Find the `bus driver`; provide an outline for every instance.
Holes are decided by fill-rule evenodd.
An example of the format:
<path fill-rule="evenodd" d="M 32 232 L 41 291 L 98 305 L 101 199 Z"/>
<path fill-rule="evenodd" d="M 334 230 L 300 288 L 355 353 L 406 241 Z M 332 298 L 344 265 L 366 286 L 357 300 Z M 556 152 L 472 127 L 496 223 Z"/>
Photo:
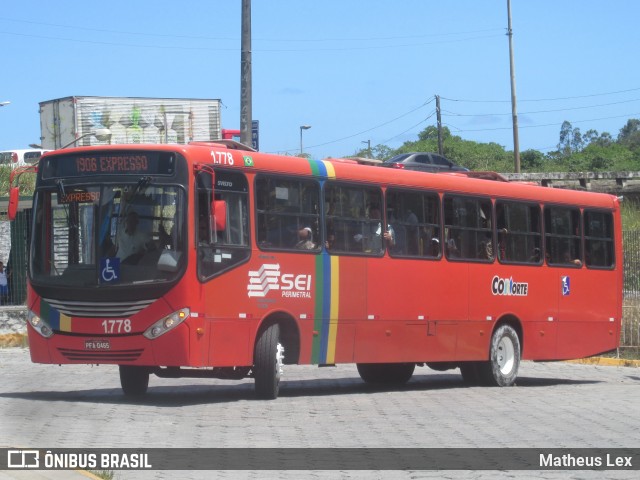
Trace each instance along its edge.
<path fill-rule="evenodd" d="M 151 239 L 149 233 L 138 228 L 139 222 L 139 217 L 136 211 L 131 210 L 127 215 L 125 219 L 125 226 L 124 230 L 119 230 L 117 237 L 117 256 L 121 258 L 123 263 L 136 264 L 142 257 L 148 249 L 148 244 Z"/>

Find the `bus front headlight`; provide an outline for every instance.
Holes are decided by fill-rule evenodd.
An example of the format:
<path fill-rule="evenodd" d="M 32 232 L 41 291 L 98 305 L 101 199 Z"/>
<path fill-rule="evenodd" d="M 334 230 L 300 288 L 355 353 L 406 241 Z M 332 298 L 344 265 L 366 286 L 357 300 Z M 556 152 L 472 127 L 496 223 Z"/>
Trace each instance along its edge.
<path fill-rule="evenodd" d="M 29 309 L 27 319 L 28 323 L 32 326 L 35 331 L 45 338 L 50 338 L 54 333 L 48 324 L 39 316 Z"/>
<path fill-rule="evenodd" d="M 157 321 L 146 330 L 143 335 L 149 339 L 155 339 L 173 329 L 186 320 L 190 314 L 190 310 L 187 308 L 183 308 Z"/>

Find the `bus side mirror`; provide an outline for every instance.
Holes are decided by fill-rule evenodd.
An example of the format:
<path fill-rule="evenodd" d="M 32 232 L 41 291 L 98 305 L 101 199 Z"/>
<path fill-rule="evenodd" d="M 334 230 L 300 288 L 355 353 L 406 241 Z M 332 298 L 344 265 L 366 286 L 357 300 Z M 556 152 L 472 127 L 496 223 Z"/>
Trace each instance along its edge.
<path fill-rule="evenodd" d="M 17 186 L 15 187 L 11 187 L 9 192 L 9 196 L 8 215 L 10 221 L 13 221 L 16 217 L 18 208 L 19 198 L 19 187 Z"/>
<path fill-rule="evenodd" d="M 215 225 L 216 231 L 221 231 L 226 230 L 226 222 L 227 204 L 225 200 L 214 200 L 212 210 L 214 218 L 212 223 Z"/>

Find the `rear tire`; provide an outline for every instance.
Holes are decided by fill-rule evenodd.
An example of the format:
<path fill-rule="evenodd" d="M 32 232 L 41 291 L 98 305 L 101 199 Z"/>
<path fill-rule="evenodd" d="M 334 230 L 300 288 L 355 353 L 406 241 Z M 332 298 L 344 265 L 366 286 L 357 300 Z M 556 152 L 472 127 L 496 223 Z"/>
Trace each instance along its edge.
<path fill-rule="evenodd" d="M 372 364 L 357 364 L 357 370 L 362 379 L 365 383 L 380 384 L 403 384 L 409 381 L 413 374 L 415 367 L 415 363 L 406 363 Z"/>
<path fill-rule="evenodd" d="M 255 390 L 258 397 L 264 399 L 277 399 L 279 392 L 279 386 L 284 356 L 284 350 L 282 346 L 279 342 L 279 336 L 280 332 L 279 325 L 275 324 L 264 329 L 258 339 L 255 346 L 254 359 Z"/>
<path fill-rule="evenodd" d="M 514 385 L 516 380 L 520 362 L 521 350 L 519 338 L 515 330 L 510 325 L 501 325 L 494 333 L 491 341 L 490 358 L 488 362 L 479 362 L 478 369 L 482 383 L 487 385 L 494 386 L 506 387 Z"/>
<path fill-rule="evenodd" d="M 126 396 L 136 397 L 145 395 L 148 388 L 150 374 L 147 367 L 124 365 L 119 365 L 119 371 L 122 390 Z"/>

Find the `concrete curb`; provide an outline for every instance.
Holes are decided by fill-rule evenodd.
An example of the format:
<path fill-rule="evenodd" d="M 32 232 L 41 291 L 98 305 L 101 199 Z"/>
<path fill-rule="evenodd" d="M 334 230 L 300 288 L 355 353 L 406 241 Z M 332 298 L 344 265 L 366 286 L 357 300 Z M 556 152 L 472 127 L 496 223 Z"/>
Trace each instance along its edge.
<path fill-rule="evenodd" d="M 591 357 L 587 358 L 572 360 L 567 360 L 568 363 L 574 363 L 591 365 L 606 366 L 631 367 L 640 367 L 640 360 L 622 359 L 613 358 L 605 357 Z"/>

